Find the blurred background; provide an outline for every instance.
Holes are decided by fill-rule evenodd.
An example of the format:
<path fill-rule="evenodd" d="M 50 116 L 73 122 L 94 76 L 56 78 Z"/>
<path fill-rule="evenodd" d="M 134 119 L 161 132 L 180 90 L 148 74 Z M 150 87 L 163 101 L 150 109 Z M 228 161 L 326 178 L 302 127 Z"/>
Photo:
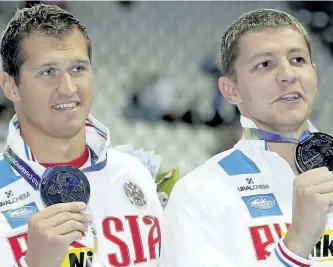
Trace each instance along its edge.
<path fill-rule="evenodd" d="M 218 90 L 217 82 L 220 71 L 219 48 L 221 36 L 228 25 L 243 13 L 260 8 L 274 8 L 286 11 L 294 15 L 312 32 L 313 60 L 317 64 L 319 76 L 319 93 L 311 117 L 312 122 L 322 131 L 333 135 L 333 124 L 331 120 L 332 104 L 333 64 L 333 2 L 302 1 L 298 2 L 242 2 L 238 1 L 222 2 L 134 2 L 128 1 L 114 2 L 45 1 L 44 3 L 55 3 L 75 14 L 87 28 L 93 43 L 94 99 L 92 114 L 110 129 L 112 145 L 131 144 L 137 148 L 142 147 L 146 150 L 153 150 L 162 156 L 161 171 L 166 171 L 172 168 L 179 167 L 181 177 L 218 152 L 231 148 L 240 137 L 239 114 L 235 108 L 224 101 Z M 0 142 L 5 142 L 8 122 L 13 114 L 12 105 L 1 95 L 0 106 Z M 10 2 L 0 1 L 0 30 L 2 30 L 17 7 L 28 6 L 39 2 Z"/>

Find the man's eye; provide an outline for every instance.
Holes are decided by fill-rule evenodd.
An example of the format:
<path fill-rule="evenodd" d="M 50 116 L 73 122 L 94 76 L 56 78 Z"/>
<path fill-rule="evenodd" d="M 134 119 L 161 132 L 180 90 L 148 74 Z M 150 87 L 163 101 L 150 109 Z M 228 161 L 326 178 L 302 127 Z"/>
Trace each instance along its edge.
<path fill-rule="evenodd" d="M 255 68 L 259 69 L 264 68 L 266 68 L 270 66 L 272 64 L 268 61 L 264 61 L 266 62 L 263 62 L 255 66 Z"/>
<path fill-rule="evenodd" d="M 74 66 L 76 67 L 72 68 L 72 71 L 75 72 L 81 72 L 85 70 L 85 67 L 83 66 Z"/>
<path fill-rule="evenodd" d="M 305 59 L 302 57 L 297 57 L 293 59 L 292 62 L 295 63 L 305 63 Z"/>
<path fill-rule="evenodd" d="M 45 76 L 49 76 L 54 74 L 55 73 L 55 69 L 51 68 L 49 69 L 48 69 L 42 72 L 41 75 Z"/>

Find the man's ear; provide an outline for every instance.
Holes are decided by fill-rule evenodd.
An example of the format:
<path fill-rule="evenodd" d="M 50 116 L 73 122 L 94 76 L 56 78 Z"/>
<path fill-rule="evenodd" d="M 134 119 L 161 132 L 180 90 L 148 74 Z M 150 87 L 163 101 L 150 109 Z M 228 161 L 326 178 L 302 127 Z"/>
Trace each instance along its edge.
<path fill-rule="evenodd" d="M 232 104 L 237 105 L 242 103 L 243 102 L 240 96 L 237 92 L 236 88 L 236 84 L 231 78 L 224 76 L 222 77 L 220 77 L 218 82 L 220 91 L 224 97 L 228 101 Z"/>
<path fill-rule="evenodd" d="M 17 87 L 13 77 L 11 76 L 6 72 L 1 72 L 0 75 L 0 85 L 2 89 L 4 94 L 9 100 L 13 102 L 17 102 L 20 100 L 18 92 L 18 87 Z"/>

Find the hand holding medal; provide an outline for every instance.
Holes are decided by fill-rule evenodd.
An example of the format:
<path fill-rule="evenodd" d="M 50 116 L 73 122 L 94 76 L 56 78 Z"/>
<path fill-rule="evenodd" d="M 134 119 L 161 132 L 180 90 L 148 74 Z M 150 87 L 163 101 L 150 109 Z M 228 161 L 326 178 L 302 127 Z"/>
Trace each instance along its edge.
<path fill-rule="evenodd" d="M 320 238 L 325 228 L 330 229 L 327 225 L 327 215 L 333 211 L 333 137 L 323 133 L 311 133 L 305 130 L 299 139 L 290 138 L 278 134 L 251 128 L 245 128 L 244 132 L 247 139 L 258 140 L 262 140 L 274 142 L 289 142 L 296 143 L 295 160 L 297 166 L 301 173 L 300 175 L 296 176 L 293 182 L 293 197 L 292 222 L 285 237 L 284 242 L 287 248 L 303 258 L 307 258 Z"/>
<path fill-rule="evenodd" d="M 106 158 L 104 161 L 97 163 L 97 157 L 91 149 L 91 166 L 82 170 L 72 166 L 57 166 L 53 168 L 48 168 L 41 177 L 26 163 L 12 151 L 8 144 L 4 152 L 4 157 L 10 164 L 35 190 L 40 192 L 41 198 L 46 208 L 40 212 L 31 217 L 29 228 L 29 235 L 34 237 L 29 239 L 29 243 L 36 243 L 36 245 L 30 247 L 43 247 L 48 248 L 46 255 L 50 254 L 48 258 L 54 258 L 57 263 L 53 266 L 60 266 L 65 253 L 72 242 L 82 237 L 83 232 L 87 231 L 86 223 L 92 223 L 92 218 L 83 212 L 88 206 L 90 195 L 90 184 L 84 172 L 98 171 L 106 165 Z M 98 248 L 97 235 L 95 227 L 91 224 L 90 228 L 94 237 L 93 246 L 94 254 L 96 257 Z M 29 258 L 30 253 L 28 253 L 27 260 L 34 266 L 51 266 L 49 262 L 38 263 L 35 259 Z M 41 254 L 32 252 L 31 255 L 36 255 Z M 49 247 L 55 248 L 50 250 Z M 55 245 L 59 243 L 59 247 Z M 58 259 L 56 255 L 60 255 Z M 52 244 L 49 244 L 50 240 Z"/>
<path fill-rule="evenodd" d="M 70 203 L 62 203 L 53 205 L 44 209 L 37 213 L 32 215 L 29 220 L 28 231 L 29 240 L 28 247 L 28 252 L 24 260 L 28 266 L 41 267 L 47 266 L 50 267 L 57 267 L 61 266 L 69 247 L 72 242 L 81 238 L 83 233 L 88 231 L 86 224 L 91 222 L 90 216 L 81 212 L 87 207 L 84 202 L 72 202 Z"/>

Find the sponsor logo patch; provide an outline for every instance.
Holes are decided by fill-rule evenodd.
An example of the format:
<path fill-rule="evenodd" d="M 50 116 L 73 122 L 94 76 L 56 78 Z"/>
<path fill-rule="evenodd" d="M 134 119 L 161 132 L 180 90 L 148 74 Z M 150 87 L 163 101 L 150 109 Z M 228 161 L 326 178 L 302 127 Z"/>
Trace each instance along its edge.
<path fill-rule="evenodd" d="M 9 210 L 5 211 L 2 211 L 2 213 L 11 227 L 13 229 L 14 229 L 27 224 L 28 220 L 31 216 L 39 211 L 35 203 L 36 202 L 33 202 L 19 208 Z"/>
<path fill-rule="evenodd" d="M 85 247 L 81 247 L 83 248 L 75 248 L 69 249 L 61 266 L 62 267 L 89 267 L 93 266 L 92 264 L 94 256 L 93 250 L 91 248 Z"/>
<path fill-rule="evenodd" d="M 278 216 L 283 215 L 274 195 L 275 194 L 260 194 L 256 195 L 248 196 L 243 196 L 242 198 L 252 218 L 271 216 Z"/>

